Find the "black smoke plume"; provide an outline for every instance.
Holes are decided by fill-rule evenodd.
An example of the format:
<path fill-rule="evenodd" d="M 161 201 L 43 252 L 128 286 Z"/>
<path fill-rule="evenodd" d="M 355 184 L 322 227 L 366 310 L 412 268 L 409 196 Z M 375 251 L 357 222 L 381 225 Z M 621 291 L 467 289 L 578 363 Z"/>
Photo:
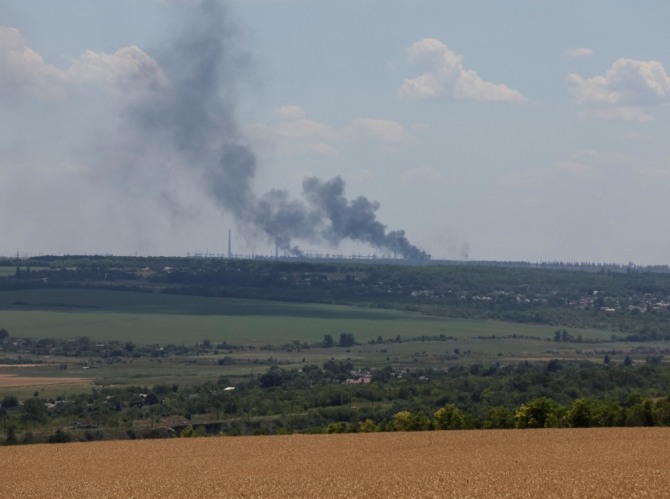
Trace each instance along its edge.
<path fill-rule="evenodd" d="M 377 203 L 362 197 L 349 201 L 344 195 L 344 182 L 339 176 L 326 182 L 313 177 L 303 181 L 304 200 L 292 199 L 285 190 L 272 190 L 258 198 L 251 189 L 257 170 L 257 158 L 238 127 L 235 102 L 250 58 L 238 45 L 239 37 L 228 13 L 221 4 L 210 0 L 190 9 L 192 18 L 185 22 L 181 32 L 159 60 L 171 84 L 169 88 L 148 99 L 136 102 L 128 109 L 126 114 L 132 133 L 165 152 L 196 174 L 219 205 L 234 216 L 240 226 L 261 231 L 283 251 L 293 254 L 302 253 L 293 240 L 324 242 L 334 246 L 344 239 L 364 242 L 382 250 L 410 259 L 425 259 L 429 256 L 408 242 L 403 231 L 386 231 L 386 227 L 376 219 Z"/>

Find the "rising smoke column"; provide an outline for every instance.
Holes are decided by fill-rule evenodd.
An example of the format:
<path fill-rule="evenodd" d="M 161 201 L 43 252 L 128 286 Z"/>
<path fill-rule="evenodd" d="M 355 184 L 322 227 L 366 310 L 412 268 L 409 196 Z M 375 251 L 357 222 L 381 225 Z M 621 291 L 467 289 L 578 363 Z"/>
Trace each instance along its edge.
<path fill-rule="evenodd" d="M 238 127 L 235 105 L 238 87 L 244 80 L 244 72 L 249 63 L 249 55 L 240 50 L 235 26 L 221 4 L 211 0 L 206 0 L 193 9 L 195 16 L 186 22 L 181 35 L 165 50 L 160 62 L 170 82 L 169 88 L 150 98 L 132 102 L 125 115 L 132 135 L 168 154 L 200 179 L 207 191 L 223 209 L 231 213 L 242 227 L 261 231 L 282 250 L 295 254 L 302 253 L 292 240 L 326 242 L 334 246 L 345 239 L 365 242 L 377 248 L 411 259 L 426 259 L 428 255 L 409 243 L 402 230 L 386 232 L 386 227 L 375 218 L 379 204 L 362 197 L 349 201 L 344 195 L 344 182 L 339 176 L 325 182 L 312 176 L 303 182 L 304 200 L 292 199 L 285 190 L 272 190 L 259 197 L 254 194 L 252 185 L 257 169 L 256 156 Z"/>
<path fill-rule="evenodd" d="M 134 134 L 141 140 L 169 153 L 194 174 L 223 208 L 230 212 L 241 222 L 247 224 L 253 220 L 253 213 L 257 203 L 251 190 L 251 184 L 257 170 L 256 157 L 240 132 L 236 119 L 234 103 L 237 97 L 237 86 L 248 63 L 248 55 L 238 50 L 235 41 L 235 28 L 220 4 L 211 0 L 203 2 L 191 11 L 192 18 L 186 19 L 180 35 L 164 49 L 159 61 L 170 81 L 169 88 L 148 99 L 132 102 L 125 116 Z"/>
<path fill-rule="evenodd" d="M 409 243 L 403 231 L 394 231 L 386 232 L 386 227 L 376 219 L 376 212 L 379 207 L 379 203 L 370 201 L 362 196 L 350 201 L 344 196 L 345 184 L 341 177 L 338 176 L 329 181 L 325 182 L 315 177 L 306 178 L 303 182 L 303 190 L 305 197 L 327 223 L 321 230 L 323 237 L 332 244 L 336 244 L 341 240 L 346 238 L 368 243 L 378 248 L 389 250 L 396 255 L 401 255 L 405 258 L 415 259 L 427 259 L 428 255 Z"/>

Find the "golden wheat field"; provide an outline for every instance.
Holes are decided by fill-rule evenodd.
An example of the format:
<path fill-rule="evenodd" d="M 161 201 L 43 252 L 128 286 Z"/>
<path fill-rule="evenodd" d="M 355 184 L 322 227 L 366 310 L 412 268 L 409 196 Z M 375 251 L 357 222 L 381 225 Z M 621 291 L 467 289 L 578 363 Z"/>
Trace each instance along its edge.
<path fill-rule="evenodd" d="M 670 497 L 670 428 L 644 429 L 516 430 L 239 437 L 104 442 L 0 447 L 0 496 L 4 498 L 55 497 L 99 498 L 110 497 L 380 497 L 506 497 L 515 498 L 586 497 Z"/>

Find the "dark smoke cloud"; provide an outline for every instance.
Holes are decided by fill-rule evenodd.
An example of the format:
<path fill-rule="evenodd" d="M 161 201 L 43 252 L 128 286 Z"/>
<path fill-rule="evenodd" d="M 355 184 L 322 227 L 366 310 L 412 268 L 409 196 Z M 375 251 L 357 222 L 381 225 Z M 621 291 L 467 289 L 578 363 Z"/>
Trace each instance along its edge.
<path fill-rule="evenodd" d="M 214 1 L 204 1 L 191 11 L 193 16 L 159 61 L 171 83 L 170 88 L 149 99 L 134 102 L 125 114 L 133 136 L 175 158 L 200 179 L 220 206 L 235 217 L 241 227 L 259 230 L 284 251 L 300 255 L 300 250 L 292 240 L 326 242 L 335 246 L 344 239 L 365 242 L 375 247 L 406 258 L 423 259 L 429 256 L 408 242 L 403 231 L 386 231 L 386 227 L 375 218 L 379 204 L 362 197 L 349 201 L 344 195 L 344 182 L 339 176 L 326 182 L 313 177 L 303 181 L 304 200 L 292 199 L 286 191 L 273 190 L 259 197 L 253 193 L 252 186 L 257 170 L 256 156 L 243 136 L 237 123 L 235 104 L 240 84 L 244 80 L 249 58 L 238 46 L 236 29 L 222 5 Z"/>
<path fill-rule="evenodd" d="M 320 217 L 328 222 L 322 230 L 323 237 L 328 241 L 334 244 L 345 238 L 366 242 L 376 247 L 389 250 L 395 254 L 412 259 L 427 259 L 427 254 L 410 244 L 402 231 L 394 231 L 386 232 L 386 227 L 376 219 L 376 211 L 379 207 L 378 202 L 372 202 L 362 196 L 350 201 L 344 195 L 344 182 L 339 176 L 329 181 L 324 182 L 314 176 L 303 180 L 303 191 L 306 198 L 317 211 Z"/>

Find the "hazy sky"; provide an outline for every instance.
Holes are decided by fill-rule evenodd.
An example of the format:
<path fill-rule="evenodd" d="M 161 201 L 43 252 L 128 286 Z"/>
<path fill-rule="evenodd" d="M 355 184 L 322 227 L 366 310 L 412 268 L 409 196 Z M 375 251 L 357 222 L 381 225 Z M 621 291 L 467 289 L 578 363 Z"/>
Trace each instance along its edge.
<path fill-rule="evenodd" d="M 268 254 L 273 250 L 272 231 L 290 233 L 291 243 L 307 251 L 384 254 L 384 247 L 370 248 L 367 235 L 350 242 L 344 235 L 357 233 L 331 211 L 364 209 L 369 227 L 403 231 L 411 243 L 439 258 L 670 264 L 670 45 L 670 1 L 564 0 L 449 1 L 445 0 L 239 0 L 222 3 L 223 9 L 186 0 L 0 0 L 0 255 L 86 253 L 183 255 L 197 252 L 226 253 L 228 228 L 233 230 L 235 252 Z M 317 200 L 316 194 L 341 185 L 327 182 L 340 175 L 346 190 L 335 192 L 336 206 Z M 308 193 L 307 177 L 318 177 L 317 190 Z M 291 221 L 296 223 L 292 230 L 275 228 Z M 317 217 L 318 230 L 305 229 Z"/>

